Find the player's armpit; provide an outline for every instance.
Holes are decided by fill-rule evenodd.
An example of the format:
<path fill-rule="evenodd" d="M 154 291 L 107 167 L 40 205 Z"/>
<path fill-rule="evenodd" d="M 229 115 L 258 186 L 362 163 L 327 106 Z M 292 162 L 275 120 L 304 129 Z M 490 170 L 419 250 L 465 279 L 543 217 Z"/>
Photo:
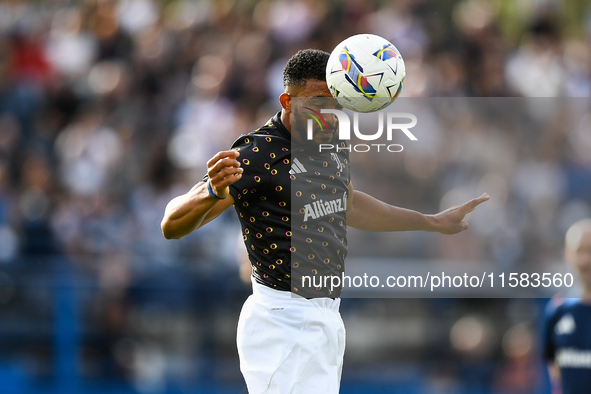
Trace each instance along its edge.
<path fill-rule="evenodd" d="M 354 191 L 353 187 L 352 182 L 349 182 L 348 187 L 347 205 L 346 209 L 348 213 L 352 208 L 353 201 Z"/>

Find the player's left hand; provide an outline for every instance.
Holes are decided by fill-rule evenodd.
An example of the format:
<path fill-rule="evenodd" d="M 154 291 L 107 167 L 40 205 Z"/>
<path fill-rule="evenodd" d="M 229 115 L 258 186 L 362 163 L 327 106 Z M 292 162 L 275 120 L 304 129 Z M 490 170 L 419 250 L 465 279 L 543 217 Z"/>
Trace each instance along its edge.
<path fill-rule="evenodd" d="M 437 214 L 433 215 L 435 231 L 448 235 L 455 234 L 467 229 L 469 225 L 464 219 L 467 214 L 475 209 L 480 204 L 490 199 L 488 194 L 484 193 L 479 197 L 460 205 L 456 205 L 448 209 Z"/>

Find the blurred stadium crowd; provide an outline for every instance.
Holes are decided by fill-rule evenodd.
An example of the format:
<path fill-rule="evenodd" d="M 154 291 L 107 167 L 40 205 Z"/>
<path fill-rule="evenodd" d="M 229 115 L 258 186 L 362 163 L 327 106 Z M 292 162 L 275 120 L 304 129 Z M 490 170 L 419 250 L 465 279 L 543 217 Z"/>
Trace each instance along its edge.
<path fill-rule="evenodd" d="M 163 392 L 172 387 L 191 393 L 203 384 L 215 393 L 228 386 L 242 386 L 233 342 L 238 311 L 249 290 L 239 279 L 239 261 L 244 259 L 233 211 L 185 239 L 173 242 L 163 239 L 159 225 L 166 203 L 201 179 L 207 159 L 239 135 L 258 127 L 277 111 L 284 63 L 298 49 L 312 47 L 329 51 L 347 36 L 367 31 L 386 37 L 396 45 L 405 59 L 407 75 L 402 97 L 513 97 L 501 105 L 526 102 L 516 97 L 547 97 L 526 111 L 536 126 L 526 130 L 504 129 L 503 110 L 482 119 L 461 111 L 462 99 L 439 100 L 440 110 L 428 110 L 433 125 L 427 142 L 406 156 L 354 157 L 353 178 L 356 187 L 396 205 L 433 212 L 484 189 L 494 198 L 474 221 L 475 230 L 452 238 L 421 234 L 377 235 L 352 232 L 351 254 L 466 261 L 493 261 L 505 266 L 540 263 L 551 267 L 560 261 L 562 234 L 572 222 L 591 213 L 591 5 L 584 1 L 445 0 L 363 1 L 114 0 L 46 1 L 6 0 L 0 2 L 0 377 L 26 390 L 72 373 L 83 381 L 121 382 L 140 392 Z M 403 392 L 535 393 L 543 391 L 545 378 L 536 353 L 536 317 L 541 303 L 535 300 L 352 300 L 342 313 L 352 319 L 343 391 L 364 381 L 354 392 L 395 381 Z M 61 310 L 55 299 L 61 283 L 74 284 L 80 329 L 70 337 L 78 350 L 74 373 L 56 348 Z M 575 102 L 578 124 L 565 119 Z"/>

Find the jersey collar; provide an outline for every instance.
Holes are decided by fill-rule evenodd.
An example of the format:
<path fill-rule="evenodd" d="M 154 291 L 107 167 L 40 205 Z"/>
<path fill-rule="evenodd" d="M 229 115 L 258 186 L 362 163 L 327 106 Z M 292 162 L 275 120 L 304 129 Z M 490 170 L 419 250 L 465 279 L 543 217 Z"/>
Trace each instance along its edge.
<path fill-rule="evenodd" d="M 271 119 L 270 121 L 275 125 L 276 125 L 277 129 L 283 137 L 291 141 L 291 134 L 285 127 L 281 120 L 281 117 L 282 111 L 280 111 L 274 115 Z"/>

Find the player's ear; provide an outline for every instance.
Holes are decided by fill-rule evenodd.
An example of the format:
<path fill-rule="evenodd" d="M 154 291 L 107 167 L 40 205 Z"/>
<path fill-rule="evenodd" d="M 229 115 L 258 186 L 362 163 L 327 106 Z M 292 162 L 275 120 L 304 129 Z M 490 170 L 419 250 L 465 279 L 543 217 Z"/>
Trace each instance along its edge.
<path fill-rule="evenodd" d="M 286 113 L 290 113 L 291 111 L 291 95 L 285 92 L 280 95 L 279 100 L 281 105 L 283 109 Z"/>

